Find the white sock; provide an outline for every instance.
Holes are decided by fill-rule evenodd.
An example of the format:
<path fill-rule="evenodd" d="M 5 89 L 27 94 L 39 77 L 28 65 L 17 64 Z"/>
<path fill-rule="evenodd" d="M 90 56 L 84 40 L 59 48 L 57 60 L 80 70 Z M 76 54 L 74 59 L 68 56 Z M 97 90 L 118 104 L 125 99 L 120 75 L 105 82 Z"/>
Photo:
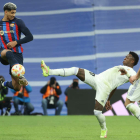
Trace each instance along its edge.
<path fill-rule="evenodd" d="M 126 108 L 133 113 L 134 116 L 139 120 L 140 120 L 140 108 L 134 104 L 132 103 L 131 103 L 127 105 Z"/>
<path fill-rule="evenodd" d="M 49 75 L 53 75 L 64 76 L 65 77 L 66 76 L 77 75 L 79 68 L 75 67 L 71 67 L 71 68 L 57 69 L 50 69 L 49 74 Z"/>
<path fill-rule="evenodd" d="M 106 126 L 105 116 L 102 114 L 102 111 L 96 110 L 94 110 L 94 114 L 96 117 L 97 118 L 102 130 L 106 130 L 107 129 Z"/>

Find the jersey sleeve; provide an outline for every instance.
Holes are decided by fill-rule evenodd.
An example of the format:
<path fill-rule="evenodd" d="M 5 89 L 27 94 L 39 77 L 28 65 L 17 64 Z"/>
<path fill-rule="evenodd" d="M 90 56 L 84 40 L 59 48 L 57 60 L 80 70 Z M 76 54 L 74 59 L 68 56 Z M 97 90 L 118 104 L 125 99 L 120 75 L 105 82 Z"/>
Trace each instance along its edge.
<path fill-rule="evenodd" d="M 29 42 L 33 40 L 33 36 L 30 31 L 26 26 L 24 22 L 20 19 L 17 19 L 17 22 L 16 22 L 20 31 L 25 35 L 25 37 L 21 39 L 17 40 L 18 45 L 21 44 L 23 44 Z"/>

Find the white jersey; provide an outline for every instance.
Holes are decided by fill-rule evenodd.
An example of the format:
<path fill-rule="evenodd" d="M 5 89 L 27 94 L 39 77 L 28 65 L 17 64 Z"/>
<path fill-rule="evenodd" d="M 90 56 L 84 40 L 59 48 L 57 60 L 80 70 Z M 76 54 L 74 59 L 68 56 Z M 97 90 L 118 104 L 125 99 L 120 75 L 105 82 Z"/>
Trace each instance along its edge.
<path fill-rule="evenodd" d="M 125 83 L 129 82 L 129 78 L 125 75 L 121 75 L 121 72 L 118 70 L 121 69 L 121 68 L 126 70 L 129 75 L 134 76 L 132 75 L 136 75 L 136 73 L 131 67 L 119 65 L 120 66 L 116 66 L 112 68 L 108 69 L 105 71 L 99 74 L 98 77 L 107 85 L 113 90 L 114 89 L 117 87 L 119 87 L 119 86 L 124 84 Z"/>
<path fill-rule="evenodd" d="M 140 78 L 134 82 L 132 86 L 131 84 L 128 90 L 127 97 L 130 101 L 140 101 Z"/>
<path fill-rule="evenodd" d="M 94 89 L 96 90 L 96 95 L 95 99 L 104 107 L 106 103 L 106 102 L 108 99 L 109 95 L 111 92 L 113 90 L 119 86 L 125 84 L 123 83 L 127 83 L 129 80 L 129 78 L 125 75 L 121 75 L 120 68 L 124 69 L 126 70 L 128 74 L 132 76 L 136 74 L 136 73 L 132 68 L 125 66 L 123 66 L 119 65 L 121 66 L 116 66 L 105 71 L 97 75 L 85 69 L 84 68 L 85 74 L 85 80 L 84 82 L 89 85 Z"/>

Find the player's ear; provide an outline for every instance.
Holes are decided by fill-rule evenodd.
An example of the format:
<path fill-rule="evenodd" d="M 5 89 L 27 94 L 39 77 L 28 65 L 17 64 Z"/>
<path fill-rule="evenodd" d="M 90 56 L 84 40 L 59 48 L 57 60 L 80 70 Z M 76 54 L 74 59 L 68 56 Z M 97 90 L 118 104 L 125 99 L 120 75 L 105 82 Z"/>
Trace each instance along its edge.
<path fill-rule="evenodd" d="M 134 66 L 135 61 L 133 60 L 131 60 L 131 62 L 133 65 Z"/>
<path fill-rule="evenodd" d="M 8 10 L 5 10 L 4 12 L 5 16 L 8 12 Z"/>

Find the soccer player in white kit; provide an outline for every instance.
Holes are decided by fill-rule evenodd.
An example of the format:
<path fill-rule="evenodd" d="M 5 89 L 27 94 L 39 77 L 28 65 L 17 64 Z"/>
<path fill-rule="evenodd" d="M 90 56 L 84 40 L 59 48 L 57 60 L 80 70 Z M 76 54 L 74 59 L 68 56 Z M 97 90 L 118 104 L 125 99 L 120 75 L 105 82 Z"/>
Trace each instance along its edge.
<path fill-rule="evenodd" d="M 125 73 L 129 78 L 129 80 L 132 85 L 131 84 L 128 90 L 127 97 L 125 103 L 126 108 L 131 112 L 132 112 L 137 119 L 140 120 L 140 107 L 139 109 L 140 105 L 140 68 L 137 73 L 137 74 L 133 76 L 128 72 L 123 69 L 120 69 L 120 70 L 123 76 Z M 139 107 L 134 104 L 136 102 L 137 102 L 139 106 Z"/>
<path fill-rule="evenodd" d="M 94 114 L 96 117 L 100 125 L 101 129 L 101 133 L 100 138 L 106 138 L 107 136 L 107 129 L 106 124 L 105 117 L 102 113 L 102 111 L 105 105 L 109 108 L 110 106 L 110 101 L 109 101 L 111 97 L 115 91 L 117 87 L 125 83 L 129 82 L 129 78 L 125 75 L 121 75 L 121 73 L 119 70 L 122 68 L 129 72 L 131 75 L 135 75 L 137 73 L 133 70 L 133 66 L 137 64 L 139 59 L 138 55 L 134 52 L 129 52 L 129 54 L 124 58 L 123 65 L 113 67 L 113 68 L 108 69 L 105 71 L 99 74 L 95 74 L 85 69 L 83 69 L 75 67 L 59 69 L 50 69 L 48 66 L 47 67 L 42 59 L 41 63 L 41 67 L 43 72 L 43 76 L 46 77 L 50 75 L 54 75 L 66 77 L 67 76 L 75 75 L 82 81 L 89 85 L 94 89 L 96 90 L 96 92 Z"/>

